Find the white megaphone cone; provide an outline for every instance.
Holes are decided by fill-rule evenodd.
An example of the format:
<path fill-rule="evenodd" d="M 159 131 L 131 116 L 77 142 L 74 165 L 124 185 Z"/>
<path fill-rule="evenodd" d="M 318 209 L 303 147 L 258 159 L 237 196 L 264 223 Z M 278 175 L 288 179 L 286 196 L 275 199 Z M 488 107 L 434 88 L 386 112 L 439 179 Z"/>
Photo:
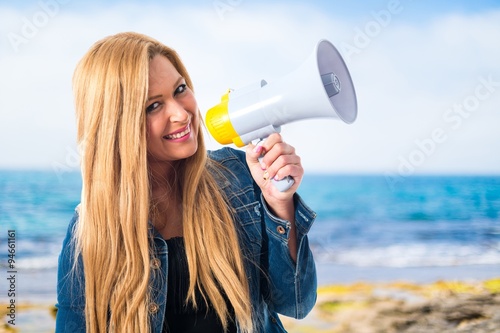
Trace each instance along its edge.
<path fill-rule="evenodd" d="M 310 56 L 299 68 L 287 75 L 275 81 L 269 83 L 263 80 L 247 87 L 235 90 L 230 90 L 221 98 L 221 103 L 208 110 L 206 117 L 207 128 L 213 137 L 221 144 L 227 144 L 234 143 L 239 148 L 257 139 L 263 139 L 275 132 L 279 132 L 282 125 L 304 119 L 315 118 L 337 118 L 348 124 L 354 122 L 357 116 L 357 103 L 355 91 L 349 72 L 338 50 L 328 40 L 320 40 L 316 46 L 314 51 Z"/>

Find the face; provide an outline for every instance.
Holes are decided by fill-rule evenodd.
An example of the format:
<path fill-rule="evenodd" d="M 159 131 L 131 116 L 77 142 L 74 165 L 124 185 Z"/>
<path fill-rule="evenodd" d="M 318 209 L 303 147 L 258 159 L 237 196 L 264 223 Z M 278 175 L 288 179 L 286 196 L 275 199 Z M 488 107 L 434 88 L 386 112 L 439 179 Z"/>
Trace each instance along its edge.
<path fill-rule="evenodd" d="M 198 147 L 197 139 L 199 124 L 198 107 L 193 92 L 187 86 L 185 80 L 166 57 L 158 55 L 151 60 L 149 68 L 149 82 L 148 99 L 146 104 L 148 160 L 150 163 L 167 162 L 183 159 L 192 156 L 196 151 Z"/>

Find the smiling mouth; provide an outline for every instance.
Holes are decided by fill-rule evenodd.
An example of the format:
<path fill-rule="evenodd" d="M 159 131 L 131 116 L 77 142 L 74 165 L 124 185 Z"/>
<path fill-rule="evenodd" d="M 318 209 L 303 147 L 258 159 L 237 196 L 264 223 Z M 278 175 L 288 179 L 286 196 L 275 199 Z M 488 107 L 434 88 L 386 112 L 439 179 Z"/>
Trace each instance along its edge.
<path fill-rule="evenodd" d="M 187 135 L 191 132 L 190 125 L 188 125 L 183 131 L 176 133 L 164 136 L 164 139 L 170 140 L 179 139 Z"/>

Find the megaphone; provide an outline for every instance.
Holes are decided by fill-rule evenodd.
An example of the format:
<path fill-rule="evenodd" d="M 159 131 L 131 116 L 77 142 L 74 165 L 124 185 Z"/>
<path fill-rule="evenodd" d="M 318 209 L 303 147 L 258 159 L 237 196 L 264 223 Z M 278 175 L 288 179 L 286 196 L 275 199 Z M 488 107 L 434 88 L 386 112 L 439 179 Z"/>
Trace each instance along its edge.
<path fill-rule="evenodd" d="M 289 74 L 273 82 L 268 82 L 263 79 L 246 87 L 235 90 L 228 90 L 222 97 L 220 103 L 208 110 L 205 119 L 207 127 L 211 135 L 221 144 L 232 144 L 241 147 L 257 139 L 263 139 L 275 132 L 280 132 L 282 125 L 309 118 L 336 118 L 348 124 L 353 123 L 357 116 L 357 102 L 356 95 L 352 80 L 344 60 L 333 44 L 327 40 L 320 40 L 315 47 L 314 51 L 301 66 Z"/>

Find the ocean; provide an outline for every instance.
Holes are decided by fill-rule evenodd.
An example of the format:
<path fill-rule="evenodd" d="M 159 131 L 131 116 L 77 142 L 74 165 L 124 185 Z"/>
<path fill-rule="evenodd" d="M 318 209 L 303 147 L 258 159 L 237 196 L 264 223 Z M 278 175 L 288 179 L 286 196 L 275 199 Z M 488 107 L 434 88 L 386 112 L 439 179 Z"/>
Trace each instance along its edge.
<path fill-rule="evenodd" d="M 305 202 L 319 215 L 309 234 L 309 241 L 317 262 L 319 283 L 353 282 L 360 280 L 386 280 L 401 279 L 422 281 L 442 278 L 453 279 L 478 279 L 500 277 L 500 176 L 414 176 L 400 179 L 396 184 L 383 176 L 337 175 L 308 175 L 304 177 L 299 192 Z M 17 296 L 21 299 L 55 299 L 57 261 L 63 238 L 75 207 L 79 202 L 81 182 L 79 173 L 46 171 L 0 171 L 0 261 L 2 290 L 7 290 L 4 277 L 9 269 L 8 252 L 9 230 L 16 232 L 10 241 L 15 243 L 15 260 Z M 7 292 L 0 291 L 0 301 L 5 301 Z"/>

